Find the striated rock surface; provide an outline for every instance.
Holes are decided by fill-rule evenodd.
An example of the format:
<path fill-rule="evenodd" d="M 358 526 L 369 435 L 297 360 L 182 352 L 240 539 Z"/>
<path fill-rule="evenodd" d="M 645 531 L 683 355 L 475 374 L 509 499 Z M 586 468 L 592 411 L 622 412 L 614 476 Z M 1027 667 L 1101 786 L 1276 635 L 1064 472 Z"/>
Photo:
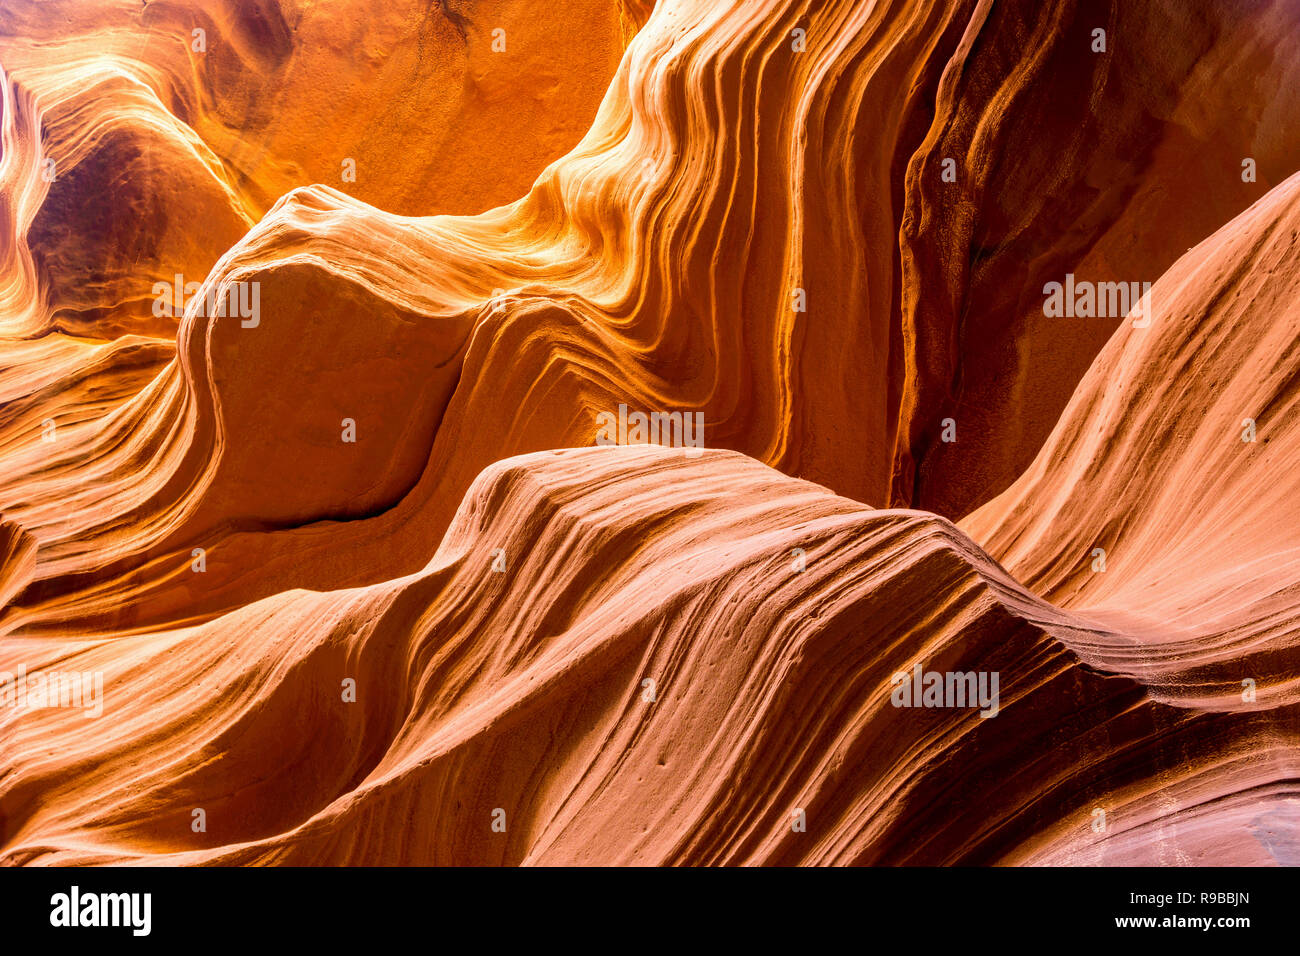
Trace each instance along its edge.
<path fill-rule="evenodd" d="M 0 24 L 0 861 L 16 864 L 1277 864 L 1300 855 L 1297 446 L 1294 418 L 1300 290 L 1297 8 L 1281 0 L 1236 7 L 1182 3 L 583 0 L 561 15 L 529 0 L 340 6 L 268 1 L 152 3 L 2 0 Z M 1046 314 L 1044 284 L 1151 282 L 1143 310 L 1080 318 Z M 705 448 L 603 447 L 602 420 L 658 412 L 701 422 Z M 909 707 L 898 695 L 929 673 L 993 680 L 993 701 Z M 15 675 L 86 674 L 82 706 L 23 706 L 5 703 Z"/>
<path fill-rule="evenodd" d="M 603 448 L 534 454 L 493 464 L 472 487 L 441 544 L 421 572 L 371 588 L 279 594 L 197 627 L 87 642 L 57 663 L 24 646 L 37 665 L 104 672 L 112 722 L 56 710 L 7 728 L 7 743 L 19 757 L 5 792 L 7 857 L 11 862 L 432 863 L 991 863 L 1038 848 L 1047 832 L 1055 853 L 1092 842 L 1090 810 L 1100 801 L 1130 830 L 1157 825 L 1163 851 L 1205 862 L 1266 862 L 1263 845 L 1204 832 L 1203 788 L 1255 789 L 1254 812 L 1282 807 L 1296 742 L 1277 736 L 1278 701 L 1268 710 L 1217 714 L 1155 699 L 1139 681 L 1086 667 L 1072 647 L 1107 637 L 1028 594 L 948 521 L 923 512 L 871 510 L 729 452 Z M 996 705 L 981 710 L 905 709 L 891 705 L 891 675 L 914 669 L 1000 673 Z M 1184 801 L 1188 822 L 1149 821 L 1151 774 L 1163 775 L 1162 799 Z M 207 832 L 192 833 L 192 810 L 206 812 Z"/>

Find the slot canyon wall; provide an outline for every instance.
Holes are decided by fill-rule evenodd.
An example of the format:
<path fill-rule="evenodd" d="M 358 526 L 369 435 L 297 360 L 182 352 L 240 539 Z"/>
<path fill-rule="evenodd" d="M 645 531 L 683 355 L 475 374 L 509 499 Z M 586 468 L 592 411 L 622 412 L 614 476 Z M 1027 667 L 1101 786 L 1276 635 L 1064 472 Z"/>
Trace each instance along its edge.
<path fill-rule="evenodd" d="M 300 0 L 0 0 L 0 862 L 8 864 L 724 864 L 1296 865 L 1300 858 L 1300 6 L 1289 0 L 516 0 L 313 4 Z"/>

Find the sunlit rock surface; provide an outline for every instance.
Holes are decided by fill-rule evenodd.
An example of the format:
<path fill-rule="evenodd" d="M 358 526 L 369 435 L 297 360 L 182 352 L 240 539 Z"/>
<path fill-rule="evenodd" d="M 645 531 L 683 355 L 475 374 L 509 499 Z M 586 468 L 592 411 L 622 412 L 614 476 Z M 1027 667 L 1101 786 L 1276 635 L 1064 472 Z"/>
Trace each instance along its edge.
<path fill-rule="evenodd" d="M 0 860 L 10 863 L 507 864 L 1282 864 L 1300 858 L 1300 653 L 1300 430 L 1294 426 L 1300 356 L 1300 11 L 1292 4 L 1105 3 L 608 0 L 360 3 L 0 1 Z M 660 414 L 702 425 L 702 447 L 605 447 L 608 423 Z M 1138 307 L 1049 315 L 1045 289 L 1066 281 L 1148 289 Z M 978 674 L 984 700 L 912 701 L 912 684 L 927 674 Z M 46 675 L 75 672 L 90 681 L 80 707 L 33 705 Z"/>

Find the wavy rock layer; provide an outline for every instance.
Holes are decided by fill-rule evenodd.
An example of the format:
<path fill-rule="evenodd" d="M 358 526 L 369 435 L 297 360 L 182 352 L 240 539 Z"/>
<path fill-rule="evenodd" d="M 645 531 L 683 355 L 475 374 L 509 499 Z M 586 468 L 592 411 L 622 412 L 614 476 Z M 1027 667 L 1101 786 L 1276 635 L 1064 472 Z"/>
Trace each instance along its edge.
<path fill-rule="evenodd" d="M 109 611 L 150 626 L 232 607 L 286 588 L 352 586 L 417 570 L 420 551 L 390 538 L 438 539 L 473 478 L 493 460 L 547 448 L 591 444 L 597 413 L 620 405 L 704 414 L 709 444 L 733 449 L 867 503 L 926 505 L 921 469 L 941 423 L 957 413 L 958 442 L 940 445 L 961 459 L 959 485 L 981 475 L 979 498 L 999 490 L 992 475 L 1039 444 L 992 441 L 947 399 L 955 366 L 932 373 L 935 334 L 987 371 L 980 349 L 1030 340 L 996 308 L 969 347 L 963 321 L 937 315 L 925 302 L 949 279 L 926 278 L 927 263 L 962 261 L 943 245 L 957 213 L 989 225 L 1007 217 L 946 194 L 927 200 L 943 145 L 924 144 L 957 121 L 935 118 L 935 106 L 970 112 L 1015 96 L 956 82 L 993 39 L 1027 56 L 1021 23 L 1038 4 L 986 8 L 784 4 L 665 4 L 636 35 L 587 136 L 518 202 L 474 218 L 403 218 L 321 186 L 289 193 L 219 261 L 202 292 L 226 292 L 239 283 L 259 283 L 263 319 L 256 328 L 188 311 L 179 331 L 181 358 L 98 426 L 74 452 L 78 470 L 121 477 L 94 485 L 94 497 L 49 531 L 13 497 L 0 504 L 51 546 L 26 607 L 54 620 Z M 1060 400 L 1117 319 L 1082 348 L 1075 339 L 1054 350 L 1068 365 L 1027 365 L 1003 382 L 1010 405 L 978 404 L 1004 425 Z M 164 578 L 197 548 L 220 549 L 234 567 L 268 569 L 258 580 L 211 581 L 199 605 Z M 1056 243 L 1101 242 L 1111 219 L 1070 224 L 1055 208 L 1035 211 L 1050 236 L 1030 234 L 1006 253 L 1021 263 Z M 34 407 L 11 442 L 31 448 L 44 435 L 30 423 L 87 418 L 86 404 L 66 392 Z M 1265 181 L 1296 164 L 1290 134 L 1271 130 L 1233 144 L 1255 153 Z M 1246 25 L 1211 33 L 1204 45 L 1256 43 L 1285 14 L 1266 7 Z M 342 530 L 334 546 L 298 529 L 305 523 L 381 512 L 373 525 Z M 994 62 L 1011 83 L 1052 90 L 1060 70 Z M 339 461 L 331 445 L 345 418 L 356 421 L 365 465 Z M 1264 185 L 1243 183 L 1235 162 L 1225 180 L 1223 210 L 1243 207 Z M 381 355 L 410 347 L 435 369 L 427 382 L 416 360 L 377 390 L 395 362 Z M 1070 267 L 1069 251 L 1050 255 L 1016 301 L 1038 300 L 1039 278 Z M 1031 336 L 1077 336 L 1097 322 L 1039 319 Z M 1169 254 L 1170 228 L 1152 225 L 1138 231 L 1163 250 L 1141 273 L 1154 278 Z M 1282 123 L 1272 78 L 1251 87 L 1265 105 L 1259 122 Z M 979 174 L 988 189 L 1031 191 L 1023 179 Z M 124 427 L 132 432 L 131 454 L 151 456 L 148 470 L 125 462 Z M 46 477 L 19 468 L 15 478 L 27 494 Z M 1093 194 L 1086 171 L 1062 186 Z M 1109 59 L 1089 51 L 1082 63 L 1101 71 Z M 410 426 L 391 419 L 408 405 L 417 410 Z M 1284 72 L 1289 61 L 1280 54 L 1260 66 Z M 317 350 L 285 369 L 287 352 Z M 971 190 L 972 173 L 959 168 L 957 187 Z M 340 546 L 357 555 L 346 567 L 335 558 Z M 1073 12 L 1071 42 L 1088 15 Z M 1031 116 L 1013 128 L 1043 133 Z M 1008 196 L 998 208 L 1027 208 Z M 1125 263 L 1148 261 L 1130 248 Z"/>
<path fill-rule="evenodd" d="M 6 4 L 0 262 L 0 672 L 74 670 L 103 676 L 105 720 L 65 708 L 0 708 L 0 859 L 12 863 L 1285 863 L 1300 858 L 1297 691 L 1294 401 L 1300 208 L 1294 6 L 1264 1 L 1231 16 L 1175 3 L 666 2 L 590 3 L 572 27 L 521 3 L 398 4 L 346 21 L 294 3 L 105 4 Z M 1069 272 L 1083 281 L 1152 281 L 1150 324 L 1044 316 L 1040 289 Z M 620 407 L 701 415 L 708 451 L 592 447 L 600 415 Z M 1000 675 L 998 710 L 895 707 L 894 675 L 915 669 Z M 203 282 L 178 315 L 155 314 L 152 283 L 179 273 Z M 257 315 L 215 314 L 203 302 L 254 289 Z"/>
<path fill-rule="evenodd" d="M 1240 694 L 1242 677 L 1255 678 L 1261 698 L 1300 702 L 1293 643 L 1300 612 L 1295 586 L 1300 577 L 1300 511 L 1294 464 L 1300 456 L 1300 382 L 1296 367 L 1300 341 L 1300 186 L 1297 174 L 1177 262 L 1153 288 L 1150 326 L 1122 325 L 1090 369 L 1040 456 L 1012 488 L 961 523 L 1017 579 L 1055 605 L 1142 632 L 1140 645 L 1088 648 L 1094 660 L 1170 687 L 1164 693 L 1193 696 L 1206 706 Z M 1096 548 L 1104 552 L 1104 571 L 1098 570 Z"/>
<path fill-rule="evenodd" d="M 536 454 L 492 465 L 474 485 L 439 548 L 421 572 L 374 588 L 280 594 L 198 627 L 93 642 L 37 665 L 105 672 L 114 720 L 95 722 L 54 710 L 9 729 L 9 744 L 20 757 L 5 793 L 7 858 L 12 862 L 433 863 L 993 863 L 1052 830 L 1056 851 L 1092 843 L 1090 810 L 1100 800 L 1131 830 L 1153 826 L 1144 802 L 1153 772 L 1167 776 L 1160 794 L 1193 804 L 1206 788 L 1259 791 L 1254 809 L 1285 808 L 1296 741 L 1278 738 L 1272 713 L 1205 713 L 1155 701 L 1138 682 L 1085 668 L 1070 645 L 1101 636 L 1025 592 L 949 522 L 922 512 L 874 511 L 732 453 L 611 448 Z M 890 676 L 914 667 L 1001 674 L 998 714 L 893 707 Z M 1198 860 L 1265 861 L 1268 851 L 1254 840 L 1226 847 L 1189 824 L 1161 844 Z M 207 831 L 192 833 L 192 810 L 205 811 Z M 340 690 L 355 680 L 355 704 Z"/>

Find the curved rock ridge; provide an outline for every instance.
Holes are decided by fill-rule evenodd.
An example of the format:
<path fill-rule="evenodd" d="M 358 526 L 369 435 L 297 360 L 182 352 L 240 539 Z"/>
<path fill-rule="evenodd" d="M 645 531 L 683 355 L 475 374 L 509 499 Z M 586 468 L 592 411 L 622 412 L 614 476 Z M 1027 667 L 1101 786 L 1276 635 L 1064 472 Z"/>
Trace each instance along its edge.
<path fill-rule="evenodd" d="M 233 244 L 289 189 L 325 181 L 369 201 L 410 212 L 476 212 L 520 195 L 543 167 L 579 140 L 643 11 L 611 0 L 575 0 L 572 24 L 539 15 L 536 0 L 502 0 L 472 4 L 386 3 L 340 22 L 337 8 L 264 0 L 141 4 L 132 0 L 9 0 L 0 21 L 0 448 L 6 459 L 0 482 L 24 486 L 0 505 L 6 511 L 28 507 L 33 484 L 56 495 L 155 464 L 139 450 L 107 463 L 99 437 L 121 435 L 120 421 L 137 421 L 142 412 L 122 407 L 133 398 L 146 405 L 158 391 L 146 389 L 172 358 L 183 301 L 158 289 L 194 291 Z M 49 455 L 53 433 L 70 453 Z M 121 526 L 120 502 L 108 520 Z M 351 18 L 350 34 L 334 33 Z"/>
<path fill-rule="evenodd" d="M 115 537 L 156 489 L 186 482 L 153 474 L 170 466 L 163 448 L 191 442 L 194 457 L 212 453 L 185 410 L 157 399 L 178 369 L 171 359 L 182 301 L 172 296 L 159 310 L 158 284 L 185 290 L 187 299 L 227 251 L 285 190 L 320 178 L 378 203 L 417 210 L 480 210 L 525 191 L 539 169 L 578 139 L 644 10 L 599 0 L 569 6 L 578 19 L 568 26 L 536 14 L 537 3 L 516 0 L 474 5 L 389 4 L 357 20 L 355 37 L 330 36 L 334 15 L 288 3 L 33 3 L 13 0 L 0 23 L 3 149 L 0 153 L 0 451 L 0 506 L 48 544 L 41 559 L 59 554 L 50 537 L 97 522 Z M 398 474 L 357 503 L 362 510 L 391 499 L 408 477 Z M 435 396 L 416 434 L 427 438 L 439 399 Z M 401 150 L 374 123 L 404 129 Z M 325 295 L 340 304 L 350 297 L 345 288 Z M 322 83 L 347 90 L 322 98 Z M 428 170 L 438 169 L 442 188 L 428 182 Z M 509 151 L 491 145 L 508 131 Z M 574 42 L 557 51 L 556 33 Z M 175 501 L 153 506 L 167 516 Z M 239 506 L 223 523 L 240 522 Z M 377 435 L 372 419 L 362 434 Z"/>
<path fill-rule="evenodd" d="M 216 261 L 284 192 L 314 182 L 335 184 L 365 201 L 408 213 L 478 212 L 519 196 L 542 168 L 579 140 L 619 59 L 626 30 L 617 0 L 574 0 L 574 21 L 562 26 L 531 0 L 436 4 L 399 0 L 354 16 L 289 0 L 187 0 L 143 5 L 133 0 L 10 0 L 0 27 L 0 61 L 5 68 L 4 185 L 17 214 L 0 236 L 5 260 L 16 260 L 24 297 L 8 289 L 0 318 L 28 334 L 51 326 L 103 338 L 145 329 L 173 339 L 176 323 L 154 314 L 152 286 L 158 280 L 202 281 Z M 49 288 L 36 290 L 37 273 Z"/>
<path fill-rule="evenodd" d="M 1032 225 L 1005 223 L 1026 187 L 1022 176 L 995 176 L 979 162 L 1017 151 L 1050 101 L 1054 64 L 1029 57 L 1022 39 L 1031 23 L 1052 50 L 1116 103 L 1106 116 L 1125 130 L 1090 153 L 1102 168 L 1144 134 L 1150 114 L 1208 108 L 1209 85 L 1179 81 L 1244 48 L 1263 73 L 1251 93 L 1267 103 L 1252 127 L 1216 142 L 1258 153 L 1259 181 L 1214 192 L 1214 210 L 1235 210 L 1293 164 L 1299 150 L 1282 123 L 1278 74 L 1290 60 L 1255 49 L 1288 13 L 1268 3 L 1243 23 L 1183 22 L 1159 2 L 1143 8 L 1141 30 L 1112 11 L 1108 29 L 1142 37 L 1175 21 L 1196 34 L 1202 59 L 1145 65 L 1167 79 L 1125 96 L 1105 85 L 1109 60 L 1088 50 L 1089 13 L 1069 4 L 1041 15 L 1037 3 L 982 5 L 661 3 L 633 39 L 587 136 L 519 201 L 475 217 L 407 218 L 366 205 L 325 184 L 288 193 L 215 264 L 199 295 L 258 287 L 261 307 L 257 326 L 186 312 L 177 359 L 145 390 L 141 363 L 119 377 L 137 399 L 115 407 L 62 463 L 82 475 L 18 472 L 25 497 L 0 500 L 44 544 L 34 585 L 11 617 L 33 627 L 90 616 L 101 624 L 159 626 L 195 620 L 290 587 L 332 588 L 374 582 L 418 569 L 419 553 L 401 542 L 439 537 L 471 481 L 493 460 L 540 449 L 591 444 L 599 413 L 628 408 L 703 414 L 708 444 L 736 450 L 870 504 L 954 503 L 995 492 L 1006 464 L 1037 445 L 1038 436 L 986 442 L 980 422 L 957 413 L 962 469 L 949 490 L 926 491 L 938 425 L 952 413 L 954 369 L 934 335 L 966 352 L 964 325 L 933 302 L 930 290 L 949 286 L 948 302 L 960 302 L 966 279 L 930 275 L 972 236 L 951 211 L 987 207 L 979 222 L 1003 225 L 1018 237 L 1005 254 L 1019 261 L 1043 253 L 1031 281 L 1078 260 L 1079 244 L 1125 234 L 1125 262 L 1151 278 L 1196 225 L 1147 227 L 1124 207 L 1124 196 L 1163 196 L 1169 163 L 1132 158 L 1111 197 L 1067 231 L 1057 205 L 1032 207 Z M 1073 382 L 1114 323 L 1040 322 L 1032 336 L 1101 328 L 1089 347 L 1067 346 L 1073 371 L 1020 369 L 1010 391 L 1021 410 L 1041 407 L 1037 392 Z M 34 403 L 17 442 L 37 471 L 45 453 L 31 422 L 84 421 L 88 412 L 72 391 Z M 196 601 L 184 572 L 196 548 L 227 556 Z M 949 141 L 980 129 L 983 140 L 964 147 L 955 185 L 941 179 Z M 1081 209 L 1094 191 L 1083 168 L 1058 184 Z M 336 442 L 346 419 L 358 430 L 356 455 Z M 88 497 L 49 501 L 74 479 Z M 1019 331 L 978 333 L 981 349 Z M 1091 115 L 1099 103 L 1072 95 L 1071 106 Z M 393 405 L 415 409 L 409 422 L 394 422 Z M 1002 127 L 977 121 L 996 107 Z"/>
<path fill-rule="evenodd" d="M 429 309 L 481 308 L 495 293 L 528 286 L 567 313 L 547 337 L 528 332 L 530 355 L 498 388 L 511 414 L 538 374 L 569 411 L 539 444 L 498 421 L 494 448 L 456 471 L 447 509 L 489 460 L 539 447 L 586 444 L 590 403 L 652 396 L 668 407 L 706 410 L 716 442 L 866 501 L 932 507 L 954 516 L 1000 489 L 1036 448 L 1114 321 L 1023 325 L 1023 301 L 1059 270 L 1128 279 L 1104 263 L 1121 259 L 1140 279 L 1158 277 L 1181 244 L 1196 240 L 1294 169 L 1300 149 L 1288 124 L 1288 5 L 1260 4 L 1248 18 L 1187 18 L 1176 4 L 1090 7 L 1007 4 L 703 3 L 625 4 L 616 15 L 640 29 L 585 141 L 537 185 L 529 200 L 484 222 L 439 221 L 444 241 L 427 248 L 416 225 L 371 211 L 357 218 L 339 267 L 355 255 L 402 259 L 380 282 L 390 299 L 414 285 Z M 150 311 L 157 280 L 202 278 L 242 229 L 294 185 L 316 177 L 393 211 L 426 211 L 431 182 L 414 167 L 484 169 L 408 136 L 445 136 L 460 123 L 409 123 L 406 147 L 383 161 L 363 155 L 355 184 L 322 167 L 321 123 L 335 123 L 345 153 L 353 115 L 370 117 L 378 107 L 358 94 L 337 102 L 321 96 L 318 81 L 340 42 L 421 48 L 427 28 L 401 3 L 366 21 L 367 35 L 326 44 L 318 15 L 292 4 L 89 4 L 68 0 L 51 5 L 14 2 L 0 52 L 13 77 L 5 122 L 45 131 L 44 149 L 27 148 L 21 192 L 31 224 L 13 239 L 23 293 L 6 311 L 24 332 L 63 326 L 83 335 L 114 336 L 126 329 L 170 337 L 170 325 Z M 465 43 L 476 111 L 515 105 L 474 57 L 553 55 L 557 46 L 528 32 L 500 56 L 484 45 L 492 18 L 530 23 L 519 3 L 498 3 L 468 21 L 455 3 L 429 29 L 443 42 Z M 1070 338 L 1045 359 L 1051 375 L 1007 366 L 1008 339 L 1037 342 L 1040 335 Z M 980 270 L 955 269 L 975 243 L 1037 266 L 1024 281 L 982 252 Z M 1053 124 L 1071 130 L 1066 150 L 1033 149 L 1047 110 L 1076 110 Z M 1002 414 L 983 370 L 1014 375 L 1017 414 Z M 483 180 L 502 198 L 513 195 L 499 149 Z M 1095 20 L 1126 41 L 1094 55 L 1086 28 Z M 1057 201 L 1025 207 L 1026 182 L 1056 181 Z M 1251 64 L 1249 89 L 1218 83 L 1223 62 Z M 1163 213 L 1186 191 L 1202 196 L 1196 219 Z M 31 256 L 38 253 L 50 273 L 50 303 L 36 293 Z M 1042 164 L 1005 176 L 1006 157 L 1043 154 Z M 1150 38 L 1173 28 L 1194 38 L 1176 52 Z M 953 445 L 936 440 L 944 420 L 955 413 L 963 438 Z M 1205 130 L 1201 114 L 1237 115 L 1239 128 Z M 40 159 L 57 158 L 63 171 L 52 185 L 38 182 Z M 1204 161 L 1190 173 L 1169 157 L 1186 155 L 1190 136 Z M 1254 183 L 1239 182 L 1236 151 L 1259 165 Z M 585 34 L 558 48 L 583 47 L 588 64 L 602 45 Z M 1105 133 L 1080 165 L 1080 141 L 1104 122 Z M 1111 175 L 1110 193 L 1097 200 L 1092 168 Z M 984 325 L 966 328 L 973 301 L 1000 300 L 976 311 Z M 207 50 L 195 52 L 190 29 L 207 29 Z M 972 221 L 1015 239 L 970 235 Z M 955 184 L 942 178 L 946 161 L 957 163 Z M 47 407 L 40 418 L 57 420 L 70 410 Z M 485 141 L 467 126 L 456 142 Z M 57 7 L 59 43 L 45 16 Z M 401 73 L 366 61 L 355 69 Z M 1234 95 L 1252 108 L 1221 108 Z M 715 116 L 691 106 L 716 100 Z M 329 232 L 328 215 L 308 228 Z M 959 355 L 980 355 L 965 371 Z"/>
<path fill-rule="evenodd" d="M 1047 318 L 1043 287 L 1050 282 L 1154 282 L 1188 250 L 1300 168 L 1300 128 L 1290 119 L 1300 108 L 1294 70 L 1300 58 L 1300 7 L 1285 0 L 1242 5 L 1154 0 L 1138 2 L 1027 2 L 976 4 L 936 90 L 933 119 L 908 163 L 900 235 L 903 380 L 891 499 L 957 517 L 999 493 L 1030 465 L 1080 380 L 1127 312 L 1121 307 L 1093 317 Z M 956 422 L 957 441 L 943 440 L 946 420 Z"/>
<path fill-rule="evenodd" d="M 963 521 L 961 525 L 1026 586 L 1052 603 L 1142 636 L 1138 643 L 1079 647 L 1088 659 L 1162 687 L 1162 694 L 1198 697 L 1206 707 L 1241 698 L 1243 679 L 1254 680 L 1259 699 L 1300 700 L 1294 637 L 1300 617 L 1300 508 L 1295 463 L 1300 456 L 1300 392 L 1295 368 L 1300 346 L 1300 175 L 1295 175 L 1180 259 L 1152 288 L 1149 325 L 1135 315 L 1121 327 L 1095 361 L 1034 464 L 1010 489 Z"/>
<path fill-rule="evenodd" d="M 297 0 L 180 0 L 164 3 L 8 0 L 0 42 L 0 862 L 11 864 L 1293 864 L 1300 861 L 1297 444 L 1300 128 L 1295 125 L 1300 10 L 1288 0 L 1192 10 L 1179 1 L 579 0 L 571 25 L 527 0 L 384 4 L 344 19 Z M 1152 283 L 1141 308 L 1091 318 L 1050 314 L 1049 283 Z M 694 423 L 698 447 L 596 447 L 636 417 Z M 159 313 L 155 284 L 176 278 L 181 300 Z M 950 699 L 966 677 L 992 700 Z M 931 674 L 949 699 L 916 700 Z"/>
<path fill-rule="evenodd" d="M 370 588 L 278 594 L 199 627 L 134 636 L 95 635 L 46 659 L 40 640 L 22 648 L 32 667 L 102 672 L 111 722 L 53 709 L 4 720 L 5 747 L 19 758 L 0 786 L 5 861 L 23 863 L 537 864 L 542 863 L 988 863 L 1024 851 L 1126 854 L 1126 833 L 1157 825 L 1164 852 L 1246 863 L 1268 860 L 1267 850 L 1241 825 L 1205 829 L 1206 780 L 1256 795 L 1251 806 L 1285 813 L 1296 740 L 1279 737 L 1270 713 L 1206 714 L 1154 702 L 1137 682 L 1084 668 L 1057 636 L 1082 627 L 1022 590 L 950 522 L 923 512 L 875 511 L 730 452 L 615 447 L 540 453 L 495 463 L 475 482 L 438 548 L 419 573 Z M 894 707 L 892 675 L 913 669 L 999 674 L 992 708 Z M 1089 814 L 1097 802 L 1115 808 L 1117 850 L 1098 849 Z M 1161 774 L 1161 800 L 1178 800 L 1188 823 L 1160 824 L 1143 798 Z M 206 830 L 193 832 L 194 810 L 203 810 Z M 21 646 L 10 641 L 2 668 Z"/>

